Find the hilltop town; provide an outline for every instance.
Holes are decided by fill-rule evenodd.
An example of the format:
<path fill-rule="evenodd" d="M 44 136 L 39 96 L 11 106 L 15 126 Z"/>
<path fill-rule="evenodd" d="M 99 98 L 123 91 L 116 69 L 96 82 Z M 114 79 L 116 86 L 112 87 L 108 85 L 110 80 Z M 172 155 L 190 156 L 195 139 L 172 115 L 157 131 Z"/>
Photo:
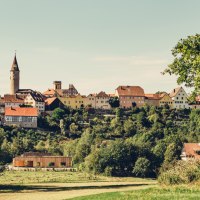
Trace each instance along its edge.
<path fill-rule="evenodd" d="M 36 0 L 32 1 L 22 0 L 0 1 L 1 8 L 0 63 L 0 200 L 130 200 L 134 199 L 143 200 L 189 200 L 200 199 L 200 28 L 198 24 L 200 17 L 200 1 L 196 0 L 187 1 L 173 0 L 169 1 L 129 0 L 78 0 L 74 1 L 64 0 Z"/>
<path fill-rule="evenodd" d="M 154 94 L 146 94 L 144 89 L 142 87 L 133 85 L 129 86 L 122 85 L 118 86 L 112 94 L 108 94 L 103 91 L 87 95 L 80 94 L 73 84 L 69 84 L 69 88 L 63 88 L 61 81 L 54 81 L 52 87 L 43 92 L 33 89 L 26 89 L 20 88 L 20 69 L 15 54 L 10 73 L 10 93 L 2 95 L 0 102 L 0 121 L 1 125 L 16 126 L 27 128 L 37 128 L 37 119 L 39 115 L 50 114 L 55 108 L 61 108 L 65 106 L 74 109 L 87 108 L 91 108 L 99 110 L 109 111 L 114 107 L 119 107 L 126 110 L 136 107 L 142 107 L 146 105 L 158 107 L 169 106 L 170 109 L 191 109 L 200 108 L 200 96 L 196 96 L 196 101 L 191 104 L 188 100 L 188 95 L 182 86 L 175 88 L 170 92 L 158 92 Z"/>

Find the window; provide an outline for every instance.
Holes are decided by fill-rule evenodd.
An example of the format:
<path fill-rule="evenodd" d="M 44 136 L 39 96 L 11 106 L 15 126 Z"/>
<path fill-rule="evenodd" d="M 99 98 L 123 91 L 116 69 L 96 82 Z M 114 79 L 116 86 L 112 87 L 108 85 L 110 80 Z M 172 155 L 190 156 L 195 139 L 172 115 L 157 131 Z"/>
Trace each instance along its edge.
<path fill-rule="evenodd" d="M 200 150 L 196 150 L 196 154 L 200 155 Z"/>
<path fill-rule="evenodd" d="M 51 162 L 47 165 L 50 167 L 54 167 L 55 165 L 55 163 L 53 162 Z"/>
<path fill-rule="evenodd" d="M 67 166 L 66 165 L 66 162 L 62 162 L 59 164 L 63 167 Z"/>
<path fill-rule="evenodd" d="M 19 117 L 15 116 L 12 117 L 12 122 L 19 122 Z"/>

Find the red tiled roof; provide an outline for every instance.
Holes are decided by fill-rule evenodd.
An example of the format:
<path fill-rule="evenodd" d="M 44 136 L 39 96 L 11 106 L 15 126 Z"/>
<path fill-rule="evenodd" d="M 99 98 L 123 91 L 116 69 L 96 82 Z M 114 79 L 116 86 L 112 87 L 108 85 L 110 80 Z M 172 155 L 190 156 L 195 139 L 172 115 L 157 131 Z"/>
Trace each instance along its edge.
<path fill-rule="evenodd" d="M 116 89 L 120 97 L 121 96 L 141 96 L 141 97 L 145 96 L 143 88 L 142 88 L 139 86 L 120 86 Z"/>
<path fill-rule="evenodd" d="M 43 93 L 43 95 L 48 96 L 58 96 L 56 95 L 61 96 L 63 96 L 63 92 L 65 92 L 65 90 L 63 89 L 59 89 L 55 90 L 53 89 L 49 89 Z"/>
<path fill-rule="evenodd" d="M 38 113 L 37 108 L 23 107 L 8 107 L 10 108 L 5 108 L 5 116 L 30 116 L 35 117 L 33 116 L 37 117 L 38 115 Z"/>
<path fill-rule="evenodd" d="M 95 96 L 100 97 L 109 97 L 105 92 L 102 91 L 100 92 Z"/>
<path fill-rule="evenodd" d="M 57 90 L 53 89 L 49 89 L 43 93 L 43 95 L 48 96 L 57 96 L 57 95 L 61 97 L 63 96 L 78 95 L 78 92 L 72 83 L 71 85 L 70 83 L 69 88 L 70 89 L 55 89 Z"/>
<path fill-rule="evenodd" d="M 168 93 L 164 92 L 159 94 L 160 96 L 160 98 L 162 98 L 166 95 L 170 95 Z"/>
<path fill-rule="evenodd" d="M 145 94 L 145 97 L 148 99 L 157 100 L 161 99 L 161 98 L 160 94 Z"/>
<path fill-rule="evenodd" d="M 200 159 L 200 154 L 197 154 L 197 150 L 198 151 L 200 152 L 200 143 L 184 143 L 184 147 L 183 152 L 185 152 L 186 156 L 189 157 L 191 156 L 192 157 Z"/>
<path fill-rule="evenodd" d="M 52 104 L 57 98 L 58 97 L 51 97 L 53 98 L 48 98 L 45 100 L 45 104 L 48 105 Z"/>
<path fill-rule="evenodd" d="M 56 93 L 54 89 L 49 89 L 42 94 L 44 95 L 55 95 L 55 93 Z"/>
<path fill-rule="evenodd" d="M 93 93 L 94 94 L 90 94 L 86 97 L 96 97 L 97 94 Z"/>
<path fill-rule="evenodd" d="M 178 88 L 173 89 L 170 94 L 170 97 L 172 97 L 176 96 L 179 91 L 182 87 L 178 87 Z"/>
<path fill-rule="evenodd" d="M 19 95 L 15 94 L 17 95 L 4 95 L 4 99 L 5 103 L 22 103 L 23 104 L 24 103 L 25 95 Z"/>

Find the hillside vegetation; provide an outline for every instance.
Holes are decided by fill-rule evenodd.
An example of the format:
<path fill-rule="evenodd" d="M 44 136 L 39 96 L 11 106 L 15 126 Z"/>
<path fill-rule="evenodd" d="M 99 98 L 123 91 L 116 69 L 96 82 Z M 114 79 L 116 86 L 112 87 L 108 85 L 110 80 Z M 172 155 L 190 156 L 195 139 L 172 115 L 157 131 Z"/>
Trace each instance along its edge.
<path fill-rule="evenodd" d="M 179 159 L 184 142 L 200 142 L 200 110 L 170 110 L 167 106 L 160 108 L 146 106 L 141 108 L 133 108 L 130 110 L 123 110 L 118 108 L 107 113 L 102 111 L 90 109 L 84 109 L 73 110 L 68 108 L 62 109 L 57 108 L 53 112 L 51 116 L 47 115 L 39 118 L 38 122 L 39 126 L 39 130 L 30 130 L 12 127 L 2 127 L 0 130 L 0 160 L 1 164 L 9 163 L 14 156 L 22 154 L 23 152 L 32 151 L 48 152 L 57 155 L 73 156 L 74 167 L 77 167 L 80 171 L 84 171 L 96 174 L 104 174 L 108 176 L 127 176 L 150 177 L 157 177 L 161 166 L 165 167 Z M 110 115 L 104 116 L 105 113 Z"/>

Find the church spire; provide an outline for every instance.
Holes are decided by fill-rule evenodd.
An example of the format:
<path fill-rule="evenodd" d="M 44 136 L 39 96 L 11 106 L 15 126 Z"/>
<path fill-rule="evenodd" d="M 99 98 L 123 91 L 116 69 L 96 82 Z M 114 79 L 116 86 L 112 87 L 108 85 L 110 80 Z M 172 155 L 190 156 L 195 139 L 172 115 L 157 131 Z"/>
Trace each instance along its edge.
<path fill-rule="evenodd" d="M 19 90 L 20 80 L 20 73 L 17 61 L 16 54 L 15 52 L 15 55 L 12 66 L 10 72 L 10 94 L 14 95 Z"/>
<path fill-rule="evenodd" d="M 15 55 L 11 69 L 13 71 L 19 71 L 18 63 L 17 60 L 16 56 L 16 52 L 15 51 Z"/>

